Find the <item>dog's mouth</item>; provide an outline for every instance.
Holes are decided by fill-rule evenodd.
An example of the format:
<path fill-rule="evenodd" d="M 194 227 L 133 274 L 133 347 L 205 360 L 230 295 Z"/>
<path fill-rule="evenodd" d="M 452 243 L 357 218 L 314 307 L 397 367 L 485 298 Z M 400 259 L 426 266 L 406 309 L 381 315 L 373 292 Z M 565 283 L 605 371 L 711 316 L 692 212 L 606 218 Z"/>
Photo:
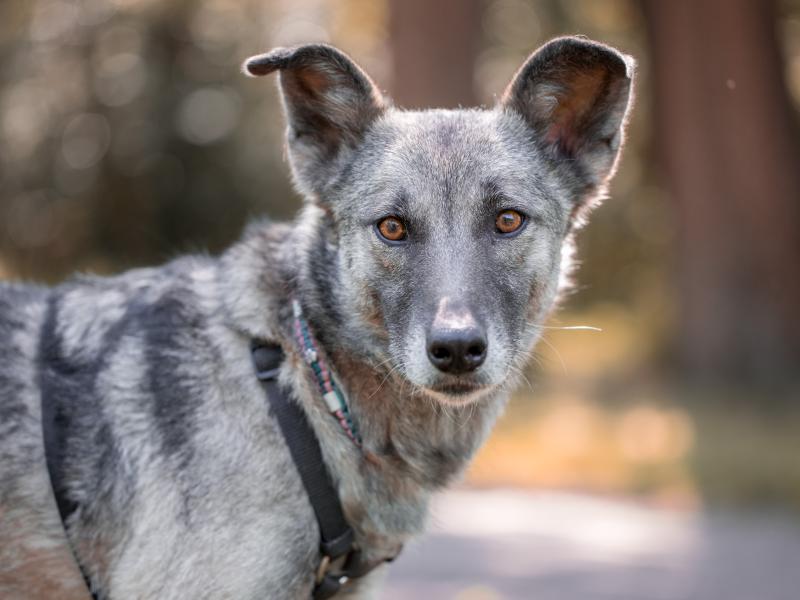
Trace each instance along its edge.
<path fill-rule="evenodd" d="M 432 386 L 431 390 L 440 393 L 455 396 L 459 396 L 468 395 L 480 389 L 483 386 L 471 383 L 449 383 L 447 384 L 443 384 Z"/>
<path fill-rule="evenodd" d="M 437 383 L 428 387 L 423 388 L 424 393 L 436 400 L 445 404 L 456 405 L 463 405 L 471 403 L 484 396 L 493 387 L 489 385 L 466 381 L 453 381 Z"/>

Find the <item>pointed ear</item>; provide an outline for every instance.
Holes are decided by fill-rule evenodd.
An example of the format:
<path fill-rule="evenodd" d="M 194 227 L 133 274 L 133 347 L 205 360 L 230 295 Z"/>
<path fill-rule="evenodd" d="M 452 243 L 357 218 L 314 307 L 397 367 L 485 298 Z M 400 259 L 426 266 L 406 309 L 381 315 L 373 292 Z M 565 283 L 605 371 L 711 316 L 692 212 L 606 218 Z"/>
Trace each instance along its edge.
<path fill-rule="evenodd" d="M 297 184 L 304 193 L 319 195 L 345 153 L 361 140 L 365 131 L 386 109 L 388 104 L 372 81 L 361 68 L 346 55 L 334 47 L 322 44 L 314 44 L 285 48 L 277 48 L 267 53 L 249 58 L 243 65 L 244 73 L 253 76 L 262 76 L 277 71 L 288 125 L 287 136 L 292 166 Z"/>
<path fill-rule="evenodd" d="M 616 161 L 623 139 L 623 130 L 631 97 L 634 63 L 633 59 L 608 46 L 579 37 L 565 37 L 552 40 L 533 53 L 518 71 L 500 99 L 501 108 L 514 111 L 523 117 L 548 155 L 555 160 L 568 165 L 583 192 L 603 185 L 613 172 Z"/>

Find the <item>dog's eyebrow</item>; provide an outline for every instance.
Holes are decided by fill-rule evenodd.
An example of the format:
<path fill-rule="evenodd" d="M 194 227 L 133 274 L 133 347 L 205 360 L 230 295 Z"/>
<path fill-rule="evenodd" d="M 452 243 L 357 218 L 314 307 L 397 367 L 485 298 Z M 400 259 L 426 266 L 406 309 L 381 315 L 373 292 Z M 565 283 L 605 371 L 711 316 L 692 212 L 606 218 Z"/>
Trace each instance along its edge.
<path fill-rule="evenodd" d="M 503 208 L 516 203 L 511 197 L 503 191 L 497 178 L 493 177 L 481 181 L 483 203 L 495 209 Z"/>
<path fill-rule="evenodd" d="M 501 208 L 516 203 L 509 196 L 503 193 L 492 193 L 490 194 L 485 194 L 483 197 L 483 203 L 493 208 Z"/>
<path fill-rule="evenodd" d="M 508 208 L 513 208 L 524 211 L 530 218 L 540 222 L 544 217 L 543 211 L 541 206 L 532 205 L 530 202 L 524 202 L 504 192 L 497 177 L 490 177 L 481 182 L 484 205 L 496 211 Z"/>
<path fill-rule="evenodd" d="M 396 215 L 405 217 L 409 211 L 409 197 L 407 193 L 404 189 L 399 189 L 392 193 L 391 197 L 387 198 L 386 202 L 381 204 L 381 208 L 385 211 L 388 211 Z"/>
<path fill-rule="evenodd" d="M 497 177 L 490 177 L 485 179 L 481 183 L 482 191 L 485 198 L 490 199 L 490 198 L 503 197 L 503 195 L 499 181 Z"/>
<path fill-rule="evenodd" d="M 376 219 L 391 215 L 397 216 L 405 219 L 410 218 L 408 206 L 409 202 L 407 193 L 403 190 L 398 190 L 390 194 L 385 200 L 381 200 L 372 205 L 365 217 L 365 222 L 371 222 Z"/>
<path fill-rule="evenodd" d="M 408 195 L 406 191 L 402 189 L 396 191 L 393 195 L 391 203 L 391 207 L 395 210 L 400 211 L 406 211 L 409 203 Z"/>

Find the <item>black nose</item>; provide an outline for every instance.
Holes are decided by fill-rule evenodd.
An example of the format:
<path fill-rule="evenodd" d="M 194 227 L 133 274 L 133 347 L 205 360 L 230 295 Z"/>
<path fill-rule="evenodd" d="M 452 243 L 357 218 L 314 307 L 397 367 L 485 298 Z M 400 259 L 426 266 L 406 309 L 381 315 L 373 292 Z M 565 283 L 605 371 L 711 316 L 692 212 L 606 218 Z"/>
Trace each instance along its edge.
<path fill-rule="evenodd" d="M 481 328 L 433 330 L 429 332 L 427 342 L 427 351 L 430 362 L 441 371 L 456 375 L 476 370 L 486 359 L 488 345 L 485 333 Z"/>

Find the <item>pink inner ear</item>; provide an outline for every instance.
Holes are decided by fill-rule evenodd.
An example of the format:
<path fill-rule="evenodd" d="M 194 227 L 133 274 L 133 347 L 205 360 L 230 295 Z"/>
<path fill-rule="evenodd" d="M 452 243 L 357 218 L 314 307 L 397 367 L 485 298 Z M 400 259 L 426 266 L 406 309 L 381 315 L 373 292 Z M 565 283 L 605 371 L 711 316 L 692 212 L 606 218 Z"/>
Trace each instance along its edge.
<path fill-rule="evenodd" d="M 548 128 L 544 137 L 545 141 L 550 145 L 554 146 L 562 153 L 572 156 L 576 154 L 579 149 L 581 144 L 581 139 L 570 122 L 556 122 Z"/>
<path fill-rule="evenodd" d="M 314 66 L 307 66 L 284 72 L 287 83 L 287 91 L 290 93 L 299 93 L 310 98 L 317 98 L 322 96 L 332 84 L 331 79 L 322 69 Z"/>
<path fill-rule="evenodd" d="M 551 113 L 548 126 L 545 135 L 545 140 L 563 152 L 571 156 L 578 152 L 584 142 L 582 127 L 586 122 L 597 105 L 598 100 L 608 85 L 609 71 L 600 65 L 591 69 L 572 72 L 562 83 L 563 90 L 557 97 L 557 103 Z"/>

